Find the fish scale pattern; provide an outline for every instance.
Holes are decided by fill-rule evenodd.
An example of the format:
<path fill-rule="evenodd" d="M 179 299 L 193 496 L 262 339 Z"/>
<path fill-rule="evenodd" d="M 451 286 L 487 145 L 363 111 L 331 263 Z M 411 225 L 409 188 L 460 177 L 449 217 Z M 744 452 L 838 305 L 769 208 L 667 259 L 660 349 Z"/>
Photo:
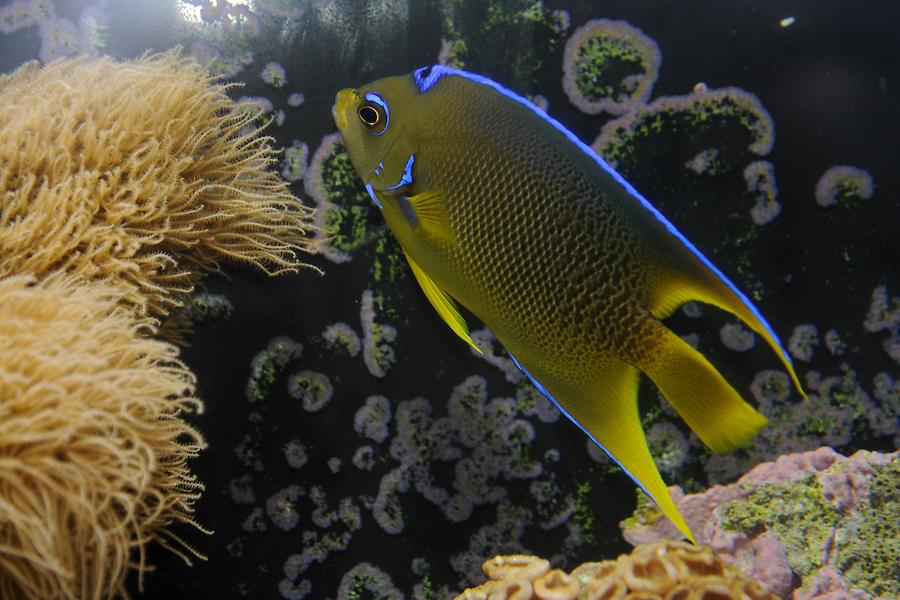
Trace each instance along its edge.
<path fill-rule="evenodd" d="M 447 77 L 429 92 L 440 116 L 420 125 L 428 139 L 441 140 L 419 149 L 429 184 L 444 190 L 448 220 L 460 243 L 448 256 L 455 271 L 469 283 L 465 290 L 448 290 L 465 306 L 509 337 L 540 349 L 542 364 L 552 364 L 559 376 L 583 378 L 604 355 L 628 356 L 647 344 L 636 322 L 651 318 L 639 301 L 646 277 L 638 266 L 640 243 L 622 220 L 630 217 L 615 208 L 613 198 L 604 197 L 600 168 L 550 125 L 526 108 L 486 87 L 459 77 Z"/>

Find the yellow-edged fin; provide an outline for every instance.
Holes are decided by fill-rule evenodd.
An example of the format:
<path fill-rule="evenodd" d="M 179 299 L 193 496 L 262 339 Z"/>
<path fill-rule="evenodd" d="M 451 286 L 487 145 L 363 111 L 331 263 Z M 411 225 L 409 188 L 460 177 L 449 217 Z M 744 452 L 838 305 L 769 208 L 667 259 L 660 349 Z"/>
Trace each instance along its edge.
<path fill-rule="evenodd" d="M 409 255 L 405 253 L 406 258 L 416 279 L 429 301 L 451 330 L 478 352 L 483 353 L 470 337 L 467 323 L 460 313 L 455 301 L 434 282 L 416 263 Z"/>
<path fill-rule="evenodd" d="M 452 241 L 453 237 L 445 214 L 443 198 L 441 193 L 437 191 L 426 191 L 406 198 L 413 210 L 418 223 L 417 230 L 421 235 L 434 238 L 443 242 Z"/>
<path fill-rule="evenodd" d="M 652 341 L 657 350 L 646 364 L 636 365 L 651 378 L 662 393 L 688 425 L 709 448 L 718 453 L 728 452 L 747 444 L 767 422 L 766 418 L 746 402 L 741 397 L 704 356 L 659 322 L 657 337 Z"/>
<path fill-rule="evenodd" d="M 789 375 L 795 387 L 802 397 L 806 396 L 789 356 L 766 321 L 748 299 L 735 288 L 724 276 L 705 264 L 696 256 L 685 249 L 662 257 L 652 284 L 649 307 L 654 316 L 660 319 L 666 318 L 679 306 L 691 300 L 696 300 L 714 305 L 737 316 L 750 328 L 764 339 L 769 346 L 778 356 Z"/>
<path fill-rule="evenodd" d="M 675 504 L 662 478 L 650 453 L 639 417 L 637 399 L 639 372 L 636 368 L 621 360 L 610 356 L 603 363 L 596 366 L 591 383 L 584 388 L 550 378 L 537 372 L 530 372 L 524 362 L 519 365 L 545 394 L 550 396 L 569 418 L 591 437 L 635 482 L 644 492 L 648 494 L 684 536 L 695 543 L 692 532 Z"/>

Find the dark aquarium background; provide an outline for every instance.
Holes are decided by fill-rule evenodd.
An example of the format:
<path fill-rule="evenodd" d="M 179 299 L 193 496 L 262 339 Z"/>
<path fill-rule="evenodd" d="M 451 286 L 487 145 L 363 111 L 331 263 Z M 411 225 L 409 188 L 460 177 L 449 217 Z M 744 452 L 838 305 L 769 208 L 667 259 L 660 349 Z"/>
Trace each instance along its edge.
<path fill-rule="evenodd" d="M 652 451 L 667 482 L 691 492 L 734 480 L 754 465 L 787 453 L 828 445 L 845 454 L 861 449 L 893 451 L 900 440 L 900 275 L 898 145 L 900 130 L 900 7 L 895 2 L 803 1 L 718 2 L 714 1 L 348 0 L 19 0 L 0 3 L 0 73 L 26 62 L 84 53 L 127 59 L 179 46 L 236 85 L 229 94 L 260 109 L 259 123 L 284 151 L 280 168 L 298 198 L 320 208 L 320 224 L 329 236 L 311 262 L 322 270 L 272 278 L 234 265 L 196 291 L 190 313 L 196 325 L 182 356 L 197 375 L 206 411 L 193 419 L 210 446 L 192 465 L 207 487 L 196 514 L 213 536 L 187 531 L 188 540 L 209 558 L 190 567 L 156 547 L 142 598 L 445 598 L 483 580 L 480 563 L 497 553 L 536 553 L 565 568 L 629 551 L 619 526 L 637 506 L 636 486 L 521 376 L 482 324 L 472 323 L 485 357 L 477 356 L 440 321 L 412 278 L 398 248 L 352 170 L 329 114 L 336 90 L 439 62 L 484 74 L 534 101 L 603 155 L 753 300 L 787 346 L 811 397 L 802 404 L 767 345 L 730 317 L 712 307 L 688 304 L 668 323 L 702 350 L 732 384 L 770 417 L 770 424 L 749 449 L 712 457 L 644 379 L 640 407 Z"/>

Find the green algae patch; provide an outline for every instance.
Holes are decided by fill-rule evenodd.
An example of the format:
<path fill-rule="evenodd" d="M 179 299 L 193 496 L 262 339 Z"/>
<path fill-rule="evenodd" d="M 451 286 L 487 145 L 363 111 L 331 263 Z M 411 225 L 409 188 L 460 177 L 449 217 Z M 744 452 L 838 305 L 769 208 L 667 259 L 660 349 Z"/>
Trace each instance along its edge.
<path fill-rule="evenodd" d="M 720 508 L 721 525 L 724 530 L 741 533 L 753 538 L 766 530 L 784 547 L 791 567 L 800 576 L 805 577 L 824 565 L 828 547 L 832 542 L 835 527 L 840 524 L 842 515 L 824 496 L 815 475 L 810 475 L 785 484 L 767 483 L 759 484 L 746 499 L 729 501 Z"/>
<path fill-rule="evenodd" d="M 869 502 L 863 505 L 845 522 L 836 539 L 837 549 L 833 564 L 849 585 L 862 589 L 873 595 L 886 598 L 900 596 L 900 519 L 900 460 L 894 460 L 889 464 L 875 468 L 876 472 L 868 482 L 870 497 Z"/>
<path fill-rule="evenodd" d="M 587 100 L 594 102 L 606 98 L 617 98 L 634 90 L 626 87 L 621 82 L 632 72 L 639 69 L 642 63 L 642 56 L 636 49 L 616 38 L 599 36 L 590 38 L 578 51 L 579 69 L 575 84 Z"/>
<path fill-rule="evenodd" d="M 704 171 L 712 165 L 693 163 L 704 156 L 714 158 L 716 173 L 728 172 L 745 165 L 749 154 L 763 157 L 770 152 L 774 143 L 774 124 L 771 116 L 754 94 L 735 87 L 699 91 L 683 96 L 660 97 L 654 101 L 605 124 L 592 148 L 625 176 L 634 175 L 639 168 L 657 161 L 678 166 L 679 172 Z"/>
<path fill-rule="evenodd" d="M 636 490 L 637 500 L 636 508 L 632 515 L 624 520 L 620 524 L 621 528 L 625 531 L 635 528 L 642 527 L 649 527 L 655 524 L 663 515 L 662 511 L 654 501 L 646 494 L 640 490 Z"/>
<path fill-rule="evenodd" d="M 344 252 L 352 253 L 374 239 L 379 231 L 377 219 L 380 215 L 372 209 L 370 200 L 343 147 L 335 145 L 335 150 L 323 163 L 323 178 L 326 183 L 328 200 L 333 203 L 326 213 L 324 219 L 324 226 L 332 247 Z"/>
<path fill-rule="evenodd" d="M 520 93 L 535 94 L 538 90 L 536 80 L 541 73 L 545 58 L 551 56 L 561 37 L 550 12 L 540 0 L 502 0 L 490 2 L 474 2 L 467 0 L 453 0 L 446 5 L 444 28 L 444 48 L 442 52 L 445 63 L 452 67 L 463 68 L 490 76 L 502 74 L 504 84 Z"/>

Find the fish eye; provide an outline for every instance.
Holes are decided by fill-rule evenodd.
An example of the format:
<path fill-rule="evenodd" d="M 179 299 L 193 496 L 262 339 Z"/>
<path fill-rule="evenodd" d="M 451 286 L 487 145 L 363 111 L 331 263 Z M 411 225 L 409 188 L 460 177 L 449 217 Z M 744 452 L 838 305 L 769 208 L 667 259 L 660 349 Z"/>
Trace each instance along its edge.
<path fill-rule="evenodd" d="M 369 133 L 375 136 L 379 136 L 383 134 L 387 131 L 390 121 L 390 113 L 387 102 L 378 93 L 372 92 L 367 92 L 364 97 L 365 102 L 360 105 L 357 111 L 358 116 L 360 120 L 366 127 Z"/>
<path fill-rule="evenodd" d="M 380 115 L 375 107 L 366 104 L 359 107 L 358 111 L 358 115 L 360 119 L 367 127 L 372 128 L 379 124 L 380 119 Z"/>

